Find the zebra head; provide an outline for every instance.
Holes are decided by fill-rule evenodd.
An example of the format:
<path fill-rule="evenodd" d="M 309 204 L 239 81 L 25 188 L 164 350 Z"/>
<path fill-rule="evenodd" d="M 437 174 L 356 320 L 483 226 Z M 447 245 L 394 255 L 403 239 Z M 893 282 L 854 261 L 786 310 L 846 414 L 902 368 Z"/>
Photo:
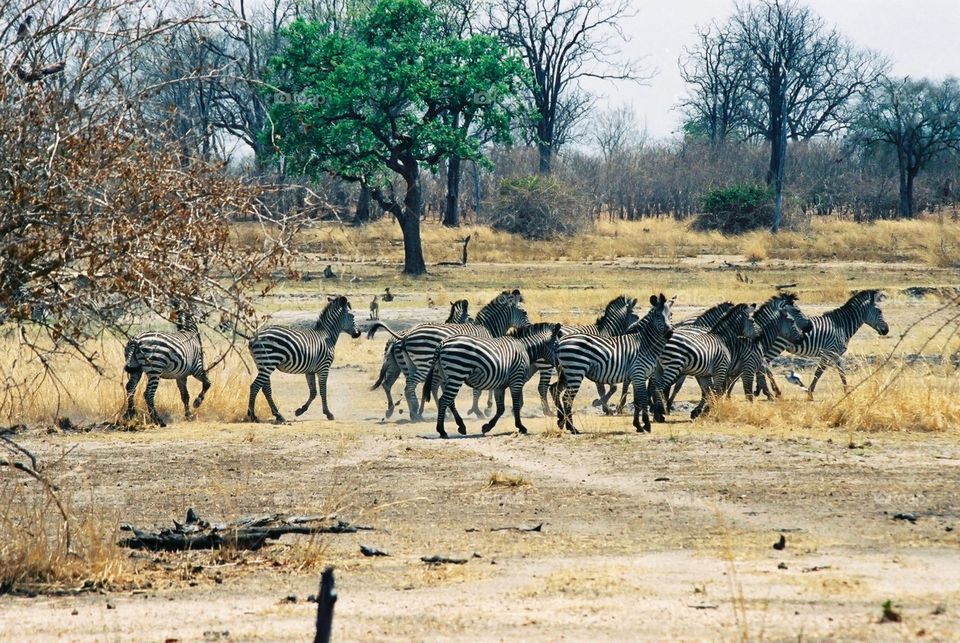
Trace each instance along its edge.
<path fill-rule="evenodd" d="M 346 333 L 355 339 L 361 337 L 361 332 L 357 326 L 355 316 L 345 295 L 335 297 L 328 297 L 328 303 L 318 319 L 315 326 L 316 330 L 326 330 L 331 338 L 342 332 Z"/>
<path fill-rule="evenodd" d="M 797 307 L 796 303 L 798 296 L 792 293 L 783 293 L 777 296 L 782 302 L 783 308 L 787 310 L 796 322 L 797 325 L 802 333 L 809 333 L 813 328 L 813 324 L 810 318 Z"/>
<path fill-rule="evenodd" d="M 792 307 L 785 307 L 780 309 L 778 323 L 777 336 L 784 338 L 793 343 L 799 343 L 804 338 L 805 333 L 800 327 L 797 319 L 792 311 Z"/>
<path fill-rule="evenodd" d="M 469 312 L 469 302 L 465 299 L 461 299 L 451 303 L 451 309 L 447 321 L 447 323 L 457 324 L 468 323 L 470 319 Z"/>
<path fill-rule="evenodd" d="M 194 313 L 192 305 L 183 305 L 179 303 L 174 311 L 174 321 L 177 331 L 182 332 L 198 333 L 199 331 L 196 317 Z"/>
<path fill-rule="evenodd" d="M 753 317 L 757 310 L 757 305 L 754 303 L 745 306 L 743 310 L 743 319 L 742 326 L 740 330 L 742 336 L 750 340 L 755 340 L 762 336 L 762 329 Z"/>
<path fill-rule="evenodd" d="M 476 317 L 476 322 L 486 328 L 495 337 L 503 336 L 510 327 L 519 328 L 530 324 L 529 316 L 522 305 L 523 298 L 519 290 L 509 291 L 505 290 L 479 311 Z"/>
<path fill-rule="evenodd" d="M 603 314 L 595 320 L 598 329 L 610 335 L 617 335 L 624 334 L 629 327 L 639 321 L 639 317 L 634 310 L 638 300 L 621 295 L 608 303 Z"/>
<path fill-rule="evenodd" d="M 885 299 L 886 295 L 882 291 L 876 290 L 862 291 L 870 296 L 864 318 L 864 323 L 877 331 L 879 335 L 886 336 L 889 331 L 889 327 L 883 316 L 883 313 L 878 304 Z"/>
<path fill-rule="evenodd" d="M 675 301 L 675 298 L 667 300 L 664 294 L 660 292 L 659 296 L 655 295 L 651 295 L 650 300 L 651 307 L 645 317 L 652 324 L 651 329 L 654 335 L 668 339 L 673 335 L 672 316 L 672 307 Z"/>

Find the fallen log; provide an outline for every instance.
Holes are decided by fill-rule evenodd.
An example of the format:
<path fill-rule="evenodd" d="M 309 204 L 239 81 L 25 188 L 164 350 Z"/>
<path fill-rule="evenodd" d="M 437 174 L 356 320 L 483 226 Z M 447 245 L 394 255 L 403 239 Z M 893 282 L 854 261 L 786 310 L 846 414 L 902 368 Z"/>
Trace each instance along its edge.
<path fill-rule="evenodd" d="M 277 515 L 247 518 L 223 525 L 214 525 L 199 518 L 193 510 L 189 508 L 185 523 L 174 522 L 174 529 L 163 528 L 156 532 L 142 530 L 130 524 L 121 524 L 120 530 L 131 532 L 132 536 L 121 540 L 118 544 L 123 547 L 156 551 L 178 551 L 202 549 L 218 549 L 226 547 L 247 550 L 258 550 L 268 541 L 276 540 L 285 534 L 354 533 L 363 530 L 372 530 L 372 527 L 359 526 L 340 520 L 329 525 L 327 517 L 288 517 Z"/>

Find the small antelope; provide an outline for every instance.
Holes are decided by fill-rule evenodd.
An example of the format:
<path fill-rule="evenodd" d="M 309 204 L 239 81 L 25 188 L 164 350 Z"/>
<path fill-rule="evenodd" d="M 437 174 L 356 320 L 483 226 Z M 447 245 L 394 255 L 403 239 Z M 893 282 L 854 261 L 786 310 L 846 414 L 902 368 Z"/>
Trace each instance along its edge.
<path fill-rule="evenodd" d="M 369 305 L 369 311 L 370 309 L 369 318 L 371 320 L 379 320 L 379 297 L 375 294 L 372 300 Z"/>

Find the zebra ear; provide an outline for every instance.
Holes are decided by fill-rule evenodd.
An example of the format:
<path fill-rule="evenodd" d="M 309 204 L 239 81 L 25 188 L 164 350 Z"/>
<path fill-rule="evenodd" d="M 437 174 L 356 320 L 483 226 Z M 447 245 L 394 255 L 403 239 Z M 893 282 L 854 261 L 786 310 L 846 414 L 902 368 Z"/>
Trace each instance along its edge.
<path fill-rule="evenodd" d="M 662 293 L 660 293 L 659 298 L 659 302 L 661 305 L 665 305 L 666 301 L 667 301 L 665 295 Z"/>
<path fill-rule="evenodd" d="M 652 307 L 653 306 L 657 306 L 658 302 L 658 299 L 656 295 L 651 295 L 649 300 Z"/>
<path fill-rule="evenodd" d="M 333 302 L 335 299 L 336 298 L 332 296 L 328 296 L 327 298 L 328 302 Z"/>

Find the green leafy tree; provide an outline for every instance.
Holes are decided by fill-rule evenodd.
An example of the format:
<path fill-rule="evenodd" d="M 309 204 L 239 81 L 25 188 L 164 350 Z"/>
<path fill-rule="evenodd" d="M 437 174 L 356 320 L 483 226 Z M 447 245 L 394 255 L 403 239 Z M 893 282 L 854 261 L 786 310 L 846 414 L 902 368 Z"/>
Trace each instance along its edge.
<path fill-rule="evenodd" d="M 404 273 L 416 275 L 426 273 L 419 223 L 423 213 L 422 172 L 436 171 L 441 160 L 454 156 L 472 160 L 482 160 L 481 142 L 467 134 L 473 126 L 493 132 L 495 141 L 508 143 L 514 98 L 521 86 L 522 65 L 495 38 L 479 34 L 465 39 L 450 33 L 437 13 L 418 0 L 382 0 L 346 30 L 333 31 L 325 24 L 299 20 L 284 31 L 285 47 L 270 63 L 270 81 L 278 90 L 270 112 L 272 127 L 265 134 L 291 170 L 314 176 L 328 173 L 369 186 L 377 204 L 395 217 L 401 228 L 405 247 Z M 402 194 L 392 186 L 399 177 Z"/>

